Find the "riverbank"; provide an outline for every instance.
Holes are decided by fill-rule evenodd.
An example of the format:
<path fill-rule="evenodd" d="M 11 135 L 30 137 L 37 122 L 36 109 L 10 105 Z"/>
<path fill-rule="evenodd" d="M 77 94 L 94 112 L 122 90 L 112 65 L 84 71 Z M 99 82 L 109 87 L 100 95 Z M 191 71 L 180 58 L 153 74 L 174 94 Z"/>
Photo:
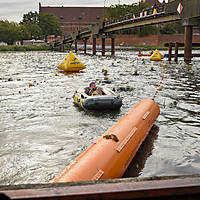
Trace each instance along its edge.
<path fill-rule="evenodd" d="M 31 45 L 8 45 L 6 46 L 0 46 L 0 51 L 46 51 L 51 50 L 50 46 L 46 45 L 39 46 Z"/>
<path fill-rule="evenodd" d="M 23 51 L 21 52 L 28 51 L 50 51 L 52 50 L 50 46 L 46 45 L 39 46 L 31 45 L 9 45 L 7 46 L 0 46 L 0 52 L 11 51 Z M 158 49 L 159 50 L 168 50 L 168 47 L 158 46 L 127 46 L 123 45 L 125 46 L 115 46 L 115 50 L 136 50 L 134 51 L 142 50 L 146 51 Z M 83 50 L 83 45 L 78 45 L 78 50 Z M 87 49 L 90 50 L 92 49 L 92 45 L 87 45 Z M 101 45 L 99 45 L 95 48 L 98 50 L 101 50 Z M 64 50 L 66 51 L 71 49 L 70 48 L 66 46 Z M 110 46 L 106 46 L 106 50 L 110 50 L 111 48 Z M 179 47 L 179 50 L 184 50 L 184 47 Z M 200 50 L 200 47 L 197 47 L 195 48 L 192 49 L 199 50 Z M 72 46 L 73 49 L 76 47 Z M 58 50 L 59 52 L 59 49 Z"/>
<path fill-rule="evenodd" d="M 52 50 L 50 46 L 46 45 L 39 46 L 33 45 L 9 45 L 7 46 L 0 46 L 0 51 L 50 51 Z M 118 50 L 134 50 L 138 51 L 139 49 L 142 50 L 153 50 L 157 49 L 161 50 L 165 50 L 169 49 L 167 47 L 155 46 L 127 46 L 123 45 L 125 46 L 115 46 L 115 49 Z M 78 45 L 78 50 L 83 50 L 83 45 Z M 87 45 L 87 49 L 90 50 L 92 49 L 92 45 Z M 101 45 L 96 46 L 97 50 L 101 50 Z M 106 46 L 107 51 L 108 50 L 112 48 L 110 46 Z M 65 50 L 69 50 L 69 46 L 68 48 L 66 45 Z M 74 49 L 74 47 L 72 44 L 72 48 Z M 59 49 L 58 50 L 59 52 Z"/>

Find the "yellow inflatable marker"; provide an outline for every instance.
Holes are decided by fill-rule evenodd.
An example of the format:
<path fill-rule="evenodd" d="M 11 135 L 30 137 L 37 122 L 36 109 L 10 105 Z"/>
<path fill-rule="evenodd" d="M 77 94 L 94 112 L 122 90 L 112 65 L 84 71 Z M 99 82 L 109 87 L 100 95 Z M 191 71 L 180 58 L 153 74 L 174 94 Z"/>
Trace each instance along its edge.
<path fill-rule="evenodd" d="M 151 61 L 161 61 L 162 58 L 163 60 L 164 56 L 156 49 L 155 51 L 150 58 Z"/>
<path fill-rule="evenodd" d="M 154 7 L 153 14 L 153 15 L 158 13 L 157 12 L 157 11 Z"/>
<path fill-rule="evenodd" d="M 63 71 L 70 72 L 77 72 L 81 70 L 86 68 L 84 64 L 80 61 L 78 59 L 73 53 L 74 52 L 70 51 L 66 58 L 57 66 L 57 68 Z"/>

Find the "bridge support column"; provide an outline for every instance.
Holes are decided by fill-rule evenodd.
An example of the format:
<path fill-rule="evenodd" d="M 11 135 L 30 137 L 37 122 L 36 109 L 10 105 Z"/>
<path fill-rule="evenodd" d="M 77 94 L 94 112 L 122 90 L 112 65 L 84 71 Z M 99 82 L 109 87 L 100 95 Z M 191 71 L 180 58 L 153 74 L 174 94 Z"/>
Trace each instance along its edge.
<path fill-rule="evenodd" d="M 96 55 L 96 38 L 93 38 L 93 55 Z"/>
<path fill-rule="evenodd" d="M 179 45 L 177 41 L 175 44 L 175 53 L 174 57 L 175 55 L 174 61 L 177 62 L 178 60 L 178 45 Z"/>
<path fill-rule="evenodd" d="M 193 26 L 191 25 L 186 25 L 185 28 L 184 43 L 184 58 L 185 62 L 190 62 L 192 58 L 192 40 L 193 30 Z"/>
<path fill-rule="evenodd" d="M 76 54 L 78 50 L 77 47 L 77 41 L 75 41 L 75 52 Z"/>
<path fill-rule="evenodd" d="M 168 61 L 171 61 L 172 53 L 172 43 L 169 43 L 168 56 Z"/>
<path fill-rule="evenodd" d="M 84 53 L 86 56 L 87 46 L 87 39 L 85 39 L 84 42 Z"/>
<path fill-rule="evenodd" d="M 115 38 L 111 38 L 111 55 L 114 56 L 115 54 Z"/>
<path fill-rule="evenodd" d="M 64 45 L 62 44 L 60 48 L 60 51 L 63 52 L 64 52 Z"/>
<path fill-rule="evenodd" d="M 102 38 L 102 56 L 105 56 L 105 38 Z"/>

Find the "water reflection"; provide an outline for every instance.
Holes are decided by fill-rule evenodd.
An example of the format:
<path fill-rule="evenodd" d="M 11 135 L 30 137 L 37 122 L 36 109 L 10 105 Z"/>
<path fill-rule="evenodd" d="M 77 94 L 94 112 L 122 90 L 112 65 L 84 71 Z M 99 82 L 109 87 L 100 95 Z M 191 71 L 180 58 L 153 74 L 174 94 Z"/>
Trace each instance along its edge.
<path fill-rule="evenodd" d="M 145 165 L 145 163 L 148 157 L 152 155 L 152 151 L 154 146 L 154 142 L 157 138 L 158 137 L 159 127 L 155 125 L 154 124 L 149 133 L 149 134 L 145 140 L 142 144 L 132 161 L 126 171 L 123 176 L 124 178 L 133 177 L 138 177 L 141 173 L 141 172 Z"/>
<path fill-rule="evenodd" d="M 108 129 L 137 103 L 141 100 L 147 98 L 152 98 L 163 74 L 163 64 L 145 59 L 145 63 L 137 56 L 138 52 L 126 51 L 118 51 L 115 57 L 109 57 L 76 55 L 88 67 L 81 73 L 66 74 L 59 71 L 56 67 L 67 53 L 43 52 L 32 52 L 0 53 L 0 150 L 0 184 L 46 183 L 52 178 Z M 147 154 L 143 153 L 138 158 L 139 167 L 130 171 L 128 176 L 157 176 L 198 174 L 200 170 L 199 126 L 200 122 L 200 81 L 199 77 L 200 65 L 200 60 L 196 58 L 189 66 L 180 60 L 179 63 L 164 61 L 167 65 L 166 77 L 163 81 L 163 90 L 159 92 L 155 100 L 159 104 L 161 111 L 156 123 L 159 128 L 157 135 L 151 137 L 150 145 L 146 145 L 148 150 Z M 115 88 L 123 99 L 123 104 L 119 111 L 105 112 L 87 112 L 75 106 L 72 97 L 75 90 L 82 86 L 87 86 L 93 80 L 99 85 L 106 85 L 111 88 Z M 108 69 L 108 77 L 111 83 L 107 84 L 103 82 L 104 77 L 101 69 Z M 135 68 L 138 70 L 139 76 L 133 76 Z M 124 90 L 127 86 L 132 90 Z M 111 67 L 113 62 L 116 67 Z M 150 70 L 153 65 L 154 71 Z"/>

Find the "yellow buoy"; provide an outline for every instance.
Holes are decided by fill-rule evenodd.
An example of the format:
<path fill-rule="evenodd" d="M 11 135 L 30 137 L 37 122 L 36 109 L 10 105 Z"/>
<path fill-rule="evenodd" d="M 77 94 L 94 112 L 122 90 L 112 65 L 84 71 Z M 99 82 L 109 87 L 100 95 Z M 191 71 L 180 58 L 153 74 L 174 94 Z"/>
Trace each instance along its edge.
<path fill-rule="evenodd" d="M 153 15 L 157 14 L 157 11 L 154 7 L 153 14 Z"/>
<path fill-rule="evenodd" d="M 163 60 L 164 56 L 156 49 L 155 51 L 150 58 L 151 61 L 161 61 L 162 58 Z"/>
<path fill-rule="evenodd" d="M 58 69 L 68 72 L 77 72 L 81 70 L 86 68 L 84 64 L 80 61 L 78 59 L 73 53 L 74 52 L 70 51 L 66 58 L 57 66 Z"/>
<path fill-rule="evenodd" d="M 162 90 L 162 86 L 160 86 L 156 89 L 160 91 Z"/>

